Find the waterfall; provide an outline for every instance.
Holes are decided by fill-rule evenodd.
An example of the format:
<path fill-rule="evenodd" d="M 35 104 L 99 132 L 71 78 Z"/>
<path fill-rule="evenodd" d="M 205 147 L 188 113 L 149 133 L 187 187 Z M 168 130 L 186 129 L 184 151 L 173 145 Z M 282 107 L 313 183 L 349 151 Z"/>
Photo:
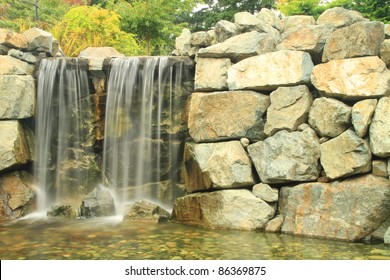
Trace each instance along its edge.
<path fill-rule="evenodd" d="M 36 125 L 36 157 L 34 169 L 38 192 L 38 211 L 44 211 L 53 204 L 75 196 L 80 193 L 87 192 L 89 187 L 83 183 L 86 178 L 90 179 L 90 174 L 84 170 L 85 161 L 91 156 L 90 150 L 91 140 L 85 131 L 87 115 L 92 113 L 89 96 L 90 92 L 87 71 L 86 63 L 82 63 L 76 59 L 46 59 L 41 62 L 38 79 Z"/>
<path fill-rule="evenodd" d="M 171 60 L 167 57 L 135 58 L 116 58 L 111 60 L 111 67 L 108 80 L 105 125 L 105 136 L 103 152 L 103 177 L 106 184 L 115 194 L 117 202 L 116 208 L 119 215 L 123 214 L 123 204 L 143 198 L 165 205 L 172 204 L 176 185 L 179 177 L 179 162 L 180 138 L 183 137 L 177 129 L 180 125 L 180 117 L 176 111 L 182 110 L 177 104 L 182 82 L 183 70 L 183 63 Z"/>

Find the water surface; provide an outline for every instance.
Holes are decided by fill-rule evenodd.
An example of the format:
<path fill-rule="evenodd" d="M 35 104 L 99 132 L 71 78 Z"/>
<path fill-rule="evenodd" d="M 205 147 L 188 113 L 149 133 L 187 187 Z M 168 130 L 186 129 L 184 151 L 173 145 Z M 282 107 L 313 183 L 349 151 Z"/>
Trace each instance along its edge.
<path fill-rule="evenodd" d="M 328 259 L 336 260 L 349 259 L 390 260 L 390 247 L 382 244 L 376 245 L 371 245 L 359 243 L 351 243 L 299 237 L 281 234 L 226 230 L 209 230 L 172 223 L 155 225 L 138 223 L 123 222 L 113 219 L 95 219 L 68 221 L 55 219 L 36 221 L 26 220 L 0 224 L 0 259 L 43 259 L 47 260 L 58 259 L 96 260 L 101 259 L 108 260 L 112 259 L 169 260 L 173 259 L 194 260 L 227 260 L 242 259 L 275 260 Z"/>

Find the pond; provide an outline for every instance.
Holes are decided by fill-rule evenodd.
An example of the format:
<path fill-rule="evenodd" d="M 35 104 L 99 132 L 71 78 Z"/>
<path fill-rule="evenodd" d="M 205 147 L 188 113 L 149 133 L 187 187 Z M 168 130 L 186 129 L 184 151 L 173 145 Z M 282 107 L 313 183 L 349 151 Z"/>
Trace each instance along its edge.
<path fill-rule="evenodd" d="M 161 224 L 152 224 L 123 222 L 117 219 L 90 219 L 66 221 L 57 219 L 43 220 L 22 220 L 0 224 L 0 259 L 5 260 L 42 260 L 65 260 L 69 259 L 76 260 L 180 260 L 300 260 L 357 260 L 390 260 L 390 247 L 383 244 L 373 245 L 358 243 L 350 243 L 292 236 L 284 234 L 280 234 L 246 231 L 222 230 L 210 230 L 173 223 Z"/>

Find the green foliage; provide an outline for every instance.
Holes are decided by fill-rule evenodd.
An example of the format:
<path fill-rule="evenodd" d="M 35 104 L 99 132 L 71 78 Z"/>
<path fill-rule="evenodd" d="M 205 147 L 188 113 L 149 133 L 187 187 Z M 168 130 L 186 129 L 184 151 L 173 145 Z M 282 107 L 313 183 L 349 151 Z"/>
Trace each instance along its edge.
<path fill-rule="evenodd" d="M 121 29 L 127 32 L 135 33 L 141 44 L 145 45 L 145 55 L 156 54 L 166 54 L 166 49 L 172 49 L 175 37 L 179 35 L 181 31 L 187 24 L 183 22 L 179 22 L 180 16 L 191 11 L 199 1 L 193 0 L 135 0 L 131 1 L 119 0 L 106 2 L 106 7 L 116 11 L 121 17 Z"/>
<path fill-rule="evenodd" d="M 316 19 L 324 10 L 335 7 L 343 7 L 347 9 L 359 11 L 363 16 L 372 20 L 383 21 L 381 22 L 390 23 L 390 0 L 335 0 L 325 5 L 321 5 L 319 0 L 289 0 L 285 2 L 278 5 L 278 7 L 284 15 L 313 15 Z"/>
<path fill-rule="evenodd" d="M 320 5 L 320 0 L 289 0 L 284 3 L 280 4 L 277 6 L 280 11 L 285 15 L 287 16 L 296 15 L 311 15 L 315 17 L 317 19 L 319 15 L 325 11 L 326 7 L 322 5 Z"/>
<path fill-rule="evenodd" d="M 120 52 L 126 55 L 138 55 L 140 51 L 137 43 L 133 35 L 125 32 L 120 29 L 120 16 L 115 12 L 93 6 L 79 6 L 68 11 L 61 22 L 56 25 L 52 31 L 53 35 L 58 39 L 64 53 L 69 56 L 77 56 L 80 51 L 88 47 L 110 46 L 115 48 Z"/>
<path fill-rule="evenodd" d="M 238 12 L 247 11 L 253 13 L 257 12 L 261 10 L 261 8 L 270 8 L 274 5 L 275 1 L 273 0 L 243 0 L 239 1 L 227 0 L 221 0 L 217 1 L 210 0 L 204 1 L 207 7 L 188 15 L 185 20 L 190 24 L 192 31 L 207 30 L 211 29 L 218 21 L 223 20 L 234 21 L 234 14 Z"/>
<path fill-rule="evenodd" d="M 22 32 L 31 27 L 38 27 L 44 29 L 49 29 L 59 22 L 63 16 L 69 10 L 73 7 L 72 3 L 61 0 L 0 0 L 0 27 L 14 30 L 18 32 Z M 38 6 L 38 20 L 35 19 L 35 2 Z M 79 2 L 74 5 L 78 5 L 85 2 Z"/>

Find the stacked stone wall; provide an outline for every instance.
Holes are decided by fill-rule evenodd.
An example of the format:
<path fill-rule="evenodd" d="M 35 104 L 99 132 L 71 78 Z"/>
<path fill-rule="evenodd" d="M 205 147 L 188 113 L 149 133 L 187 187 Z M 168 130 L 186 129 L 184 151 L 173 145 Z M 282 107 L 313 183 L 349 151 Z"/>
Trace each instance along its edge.
<path fill-rule="evenodd" d="M 176 54 L 194 56 L 196 64 L 195 87 L 188 110 L 188 124 L 191 140 L 187 142 L 184 155 L 183 176 L 189 194 L 176 200 L 172 215 L 180 222 L 212 228 L 257 229 L 348 241 L 383 239 L 390 222 L 390 183 L 389 179 L 390 137 L 390 62 L 388 58 L 390 36 L 388 25 L 366 19 L 359 13 L 341 8 L 333 8 L 325 12 L 316 20 L 310 16 L 292 16 L 281 19 L 272 11 L 264 9 L 256 15 L 244 12 L 235 15 L 235 22 L 220 21 L 212 31 L 191 34 L 187 29 L 176 40 Z"/>

